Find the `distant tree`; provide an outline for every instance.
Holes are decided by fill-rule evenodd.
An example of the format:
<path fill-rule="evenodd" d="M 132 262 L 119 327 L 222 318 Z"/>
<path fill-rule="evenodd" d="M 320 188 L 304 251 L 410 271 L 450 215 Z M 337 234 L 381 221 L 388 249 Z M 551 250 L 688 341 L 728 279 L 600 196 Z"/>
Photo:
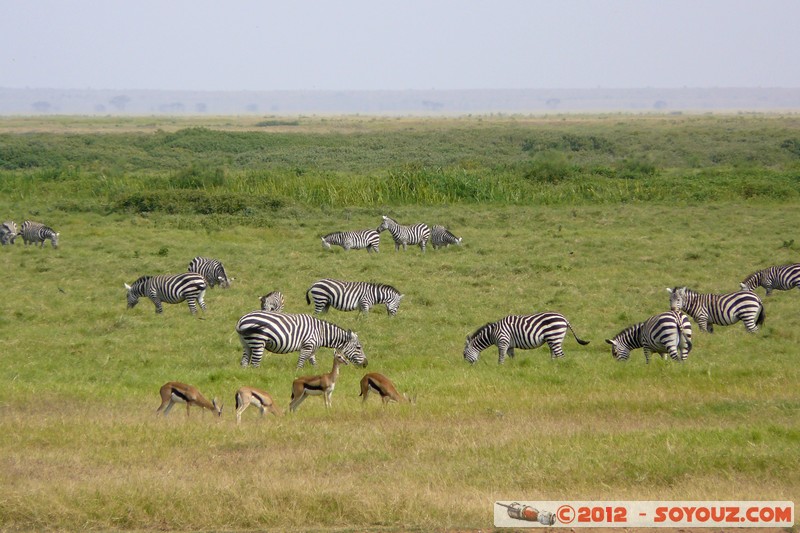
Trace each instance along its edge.
<path fill-rule="evenodd" d="M 126 95 L 119 95 L 112 98 L 109 102 L 116 110 L 120 111 L 124 111 L 127 105 L 132 99 Z"/>
<path fill-rule="evenodd" d="M 35 111 L 45 113 L 51 111 L 52 106 L 49 102 L 45 101 L 37 101 L 32 104 L 32 106 Z"/>
<path fill-rule="evenodd" d="M 200 103 L 195 104 L 195 111 L 199 113 L 203 113 L 207 112 L 207 104 L 202 102 Z"/>
<path fill-rule="evenodd" d="M 653 105 L 654 109 L 661 110 L 666 109 L 668 106 L 667 102 L 663 100 L 657 100 Z"/>

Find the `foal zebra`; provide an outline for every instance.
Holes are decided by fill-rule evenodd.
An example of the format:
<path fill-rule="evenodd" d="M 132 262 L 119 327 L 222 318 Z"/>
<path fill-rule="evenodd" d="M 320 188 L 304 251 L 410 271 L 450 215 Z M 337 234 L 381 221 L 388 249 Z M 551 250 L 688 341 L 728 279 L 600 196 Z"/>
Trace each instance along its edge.
<path fill-rule="evenodd" d="M 197 256 L 191 260 L 188 266 L 188 271 L 202 275 L 208 284 L 209 288 L 213 288 L 216 284 L 224 288 L 230 287 L 230 281 L 223 265 L 219 260 L 205 257 Z"/>
<path fill-rule="evenodd" d="M 457 237 L 443 226 L 439 225 L 435 225 L 432 227 L 431 238 L 431 244 L 435 250 L 442 247 L 448 247 L 451 243 L 460 246 L 463 238 Z"/>
<path fill-rule="evenodd" d="M 365 229 L 356 231 L 334 232 L 321 237 L 323 248 L 330 249 L 332 244 L 340 246 L 345 250 L 356 249 L 367 249 L 368 253 L 379 253 L 380 237 L 378 231 L 371 229 Z"/>
<path fill-rule="evenodd" d="M 365 282 L 351 282 L 332 279 L 323 279 L 314 283 L 306 292 L 306 298 L 307 304 L 311 304 L 313 298 L 316 314 L 327 312 L 330 307 L 343 311 L 352 311 L 359 308 L 359 313 L 368 313 L 372 306 L 379 304 L 385 304 L 389 316 L 396 316 L 403 295 L 393 287 L 389 285 Z"/>
<path fill-rule="evenodd" d="M 401 225 L 391 218 L 383 215 L 381 225 L 376 229 L 379 233 L 387 229 L 392 236 L 395 243 L 395 250 L 398 251 L 401 245 L 405 251 L 408 244 L 415 245 L 419 245 L 422 252 L 425 252 L 426 246 L 431 234 L 430 228 L 425 223 L 420 223 L 408 226 Z"/>
<path fill-rule="evenodd" d="M 56 232 L 51 228 L 41 223 L 28 220 L 22 223 L 20 234 L 23 239 L 25 245 L 41 243 L 39 247 L 43 247 L 46 240 L 49 239 L 53 248 L 57 248 L 59 233 Z"/>
<path fill-rule="evenodd" d="M 691 324 L 687 316 L 677 311 L 671 311 L 650 317 L 645 321 L 628 327 L 612 338 L 605 341 L 612 346 L 612 356 L 618 361 L 628 361 L 631 350 L 642 348 L 644 352 L 646 363 L 650 363 L 650 354 L 654 352 L 660 354 L 666 359 L 665 354 L 675 361 L 685 361 L 692 348 L 692 331 Z"/>
<path fill-rule="evenodd" d="M 514 348 L 527 349 L 533 349 L 547 343 L 550 349 L 552 359 L 564 357 L 562 346 L 567 330 L 571 331 L 577 342 L 583 346 L 590 342 L 579 339 L 567 319 L 562 315 L 551 311 L 530 315 L 509 315 L 496 322 L 488 323 L 466 337 L 466 342 L 463 354 L 465 360 L 472 364 L 477 362 L 480 352 L 492 345 L 497 345 L 499 354 L 498 363 L 503 364 L 506 356 L 514 358 Z"/>
<path fill-rule="evenodd" d="M 14 244 L 16 238 L 18 234 L 18 229 L 16 223 L 13 221 L 5 221 L 0 227 L 0 245 Z"/>
<path fill-rule="evenodd" d="M 241 366 L 259 366 L 265 350 L 277 354 L 283 354 L 300 351 L 297 368 L 302 368 L 307 360 L 316 365 L 315 353 L 321 346 L 338 350 L 350 361 L 357 366 L 367 366 L 367 360 L 357 334 L 328 322 L 306 314 L 290 314 L 255 311 L 242 316 L 235 327 L 243 348 Z"/>
<path fill-rule="evenodd" d="M 194 273 L 184 273 L 175 275 L 143 276 L 138 279 L 131 285 L 125 284 L 127 291 L 127 301 L 129 309 L 136 306 L 140 297 L 148 297 L 155 304 L 155 313 L 163 313 L 162 302 L 174 304 L 186 301 L 192 314 L 197 314 L 197 303 L 205 311 L 204 295 L 208 285 L 202 275 Z"/>
<path fill-rule="evenodd" d="M 766 296 L 769 296 L 773 290 L 790 290 L 793 288 L 800 288 L 800 263 L 778 266 L 774 266 L 764 269 L 755 272 L 746 278 L 740 285 L 743 290 L 755 291 L 756 288 L 760 286 L 766 288 Z"/>
<path fill-rule="evenodd" d="M 271 312 L 283 312 L 285 304 L 285 299 L 282 293 L 278 291 L 273 291 L 260 297 L 261 309 L 262 311 Z"/>
<path fill-rule="evenodd" d="M 670 306 L 673 311 L 683 311 L 695 319 L 701 331 L 713 333 L 713 324 L 727 326 L 742 320 L 748 332 L 754 332 L 758 330 L 758 326 L 763 324 L 765 319 L 764 308 L 761 299 L 752 291 L 742 291 L 722 295 L 714 294 L 703 294 L 695 292 L 685 287 L 678 287 L 666 290 L 670 293 Z"/>

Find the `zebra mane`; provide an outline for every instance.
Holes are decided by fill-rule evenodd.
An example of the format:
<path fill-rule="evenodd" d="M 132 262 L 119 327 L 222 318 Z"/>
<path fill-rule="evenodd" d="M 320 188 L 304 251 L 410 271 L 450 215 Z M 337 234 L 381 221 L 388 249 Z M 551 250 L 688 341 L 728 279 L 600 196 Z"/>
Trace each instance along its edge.
<path fill-rule="evenodd" d="M 153 277 L 149 275 L 143 275 L 136 280 L 130 285 L 133 287 L 145 283 L 150 279 Z"/>
<path fill-rule="evenodd" d="M 485 333 L 485 331 L 489 329 L 494 326 L 497 322 L 489 322 L 478 328 L 475 332 L 470 335 L 468 335 L 468 340 L 472 340 Z"/>

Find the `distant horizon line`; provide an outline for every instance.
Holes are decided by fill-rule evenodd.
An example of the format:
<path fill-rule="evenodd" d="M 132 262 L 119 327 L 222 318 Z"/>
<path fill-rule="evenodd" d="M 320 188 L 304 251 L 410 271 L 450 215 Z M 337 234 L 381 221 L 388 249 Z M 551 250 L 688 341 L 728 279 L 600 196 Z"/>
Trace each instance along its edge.
<path fill-rule="evenodd" d="M 607 90 L 621 91 L 634 90 L 800 90 L 800 86 L 722 85 L 698 86 L 686 85 L 678 87 L 674 86 L 637 86 L 633 87 L 613 86 L 577 87 L 573 86 L 527 87 L 516 88 L 510 87 L 458 88 L 429 88 L 363 89 L 355 88 L 345 89 L 321 88 L 267 89 L 229 89 L 159 88 L 115 88 L 36 86 L 12 86 L 0 85 L 0 90 L 20 90 L 31 91 L 44 90 L 77 91 L 158 92 L 211 92 L 215 93 L 224 92 L 452 92 L 493 91 L 584 91 Z"/>

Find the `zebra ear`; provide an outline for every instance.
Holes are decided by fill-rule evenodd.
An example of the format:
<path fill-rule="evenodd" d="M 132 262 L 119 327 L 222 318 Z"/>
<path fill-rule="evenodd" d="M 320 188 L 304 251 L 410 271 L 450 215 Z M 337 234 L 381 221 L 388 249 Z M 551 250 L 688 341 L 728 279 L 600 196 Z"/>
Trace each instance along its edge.
<path fill-rule="evenodd" d="M 743 283 L 740 283 L 740 286 L 742 290 L 748 290 L 747 286 Z"/>
<path fill-rule="evenodd" d="M 132 287 L 126 283 L 124 283 L 125 288 L 129 291 L 133 288 Z"/>
<path fill-rule="evenodd" d="M 400 294 L 398 298 L 398 299 L 402 299 L 405 295 L 404 294 Z"/>
<path fill-rule="evenodd" d="M 615 342 L 609 339 L 605 339 L 605 342 L 613 346 L 615 345 Z"/>
<path fill-rule="evenodd" d="M 673 289 L 671 288 L 666 288 L 666 291 L 671 294 L 673 293 Z"/>

